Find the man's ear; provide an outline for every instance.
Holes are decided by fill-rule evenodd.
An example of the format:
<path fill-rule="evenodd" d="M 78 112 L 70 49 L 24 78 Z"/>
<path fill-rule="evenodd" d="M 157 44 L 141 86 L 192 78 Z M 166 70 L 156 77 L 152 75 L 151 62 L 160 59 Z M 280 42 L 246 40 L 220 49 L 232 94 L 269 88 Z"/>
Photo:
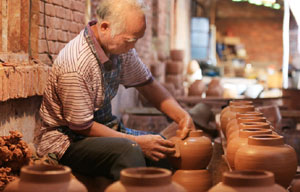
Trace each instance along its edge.
<path fill-rule="evenodd" d="M 110 23 L 107 21 L 101 21 L 103 22 L 99 23 L 100 27 L 99 25 L 100 29 L 101 30 L 99 31 L 104 32 L 110 31 Z"/>

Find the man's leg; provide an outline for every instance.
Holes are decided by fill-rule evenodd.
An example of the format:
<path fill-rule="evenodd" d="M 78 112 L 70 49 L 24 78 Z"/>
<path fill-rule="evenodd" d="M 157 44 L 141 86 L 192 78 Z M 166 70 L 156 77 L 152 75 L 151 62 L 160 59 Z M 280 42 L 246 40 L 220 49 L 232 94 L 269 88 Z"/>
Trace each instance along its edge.
<path fill-rule="evenodd" d="M 104 176 L 117 181 L 120 177 L 120 171 L 125 168 L 132 167 L 145 167 L 146 165 L 143 153 L 139 145 L 132 141 L 128 139 L 123 138 L 103 137 L 90 137 L 74 142 L 73 142 L 60 160 L 60 163 L 69 166 L 72 170 L 81 174 L 93 176 Z"/>

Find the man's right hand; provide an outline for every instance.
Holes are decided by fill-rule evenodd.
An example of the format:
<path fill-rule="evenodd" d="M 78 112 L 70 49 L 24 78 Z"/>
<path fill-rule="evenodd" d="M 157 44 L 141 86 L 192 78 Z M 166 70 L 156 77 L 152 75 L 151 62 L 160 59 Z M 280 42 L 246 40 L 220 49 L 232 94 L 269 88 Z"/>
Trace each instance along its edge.
<path fill-rule="evenodd" d="M 142 150 L 146 157 L 152 160 L 157 161 L 160 159 L 166 158 L 166 155 L 173 154 L 175 153 L 175 147 L 174 143 L 168 140 L 164 140 L 161 136 L 157 135 L 142 135 L 140 136 L 135 136 L 135 140 L 140 146 Z"/>

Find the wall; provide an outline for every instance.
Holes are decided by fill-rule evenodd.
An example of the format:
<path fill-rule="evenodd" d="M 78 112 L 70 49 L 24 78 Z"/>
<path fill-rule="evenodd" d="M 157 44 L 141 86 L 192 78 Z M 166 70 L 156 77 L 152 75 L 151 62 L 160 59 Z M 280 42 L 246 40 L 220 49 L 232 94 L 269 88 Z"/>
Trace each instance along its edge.
<path fill-rule="evenodd" d="M 275 10 L 261 6 L 252 5 L 246 2 L 235 3 L 230 0 L 221 0 L 223 1 L 218 1 L 216 9 L 216 24 L 217 30 L 225 34 L 229 32 L 235 36 L 240 38 L 246 49 L 248 57 L 245 62 L 263 67 L 267 65 L 272 64 L 280 68 L 282 61 L 282 56 L 283 52 L 282 47 L 282 30 L 283 14 L 282 10 Z"/>

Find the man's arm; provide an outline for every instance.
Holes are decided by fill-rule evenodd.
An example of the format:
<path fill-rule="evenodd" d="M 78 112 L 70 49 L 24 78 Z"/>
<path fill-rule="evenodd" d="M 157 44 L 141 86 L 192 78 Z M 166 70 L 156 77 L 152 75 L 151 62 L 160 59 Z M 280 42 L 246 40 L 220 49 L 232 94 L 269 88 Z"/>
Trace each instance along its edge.
<path fill-rule="evenodd" d="M 147 99 L 158 109 L 164 113 L 172 119 L 177 123 L 179 124 L 179 128 L 184 131 L 182 131 L 182 138 L 185 138 L 190 130 L 195 130 L 195 126 L 194 125 L 191 117 L 190 116 L 178 103 L 162 85 L 155 80 L 152 81 L 152 82 L 140 87 L 137 87 L 137 90 Z"/>

